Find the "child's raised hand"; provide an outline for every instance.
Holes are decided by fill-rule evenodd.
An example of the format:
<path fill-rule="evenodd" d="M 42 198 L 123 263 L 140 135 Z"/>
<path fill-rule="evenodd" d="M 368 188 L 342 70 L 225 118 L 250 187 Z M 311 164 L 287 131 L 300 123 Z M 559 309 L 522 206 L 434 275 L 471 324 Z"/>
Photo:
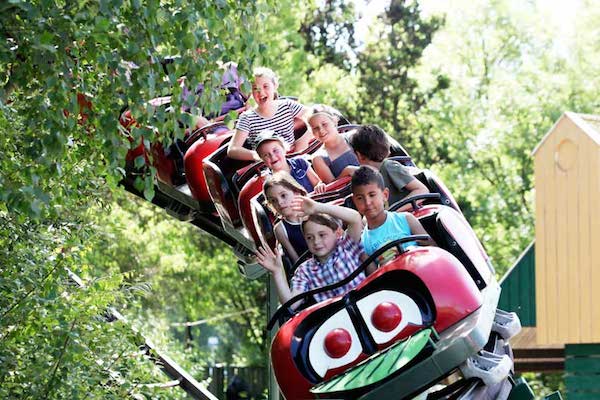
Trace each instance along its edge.
<path fill-rule="evenodd" d="M 261 245 L 255 254 L 257 258 L 259 264 L 270 272 L 274 273 L 280 270 L 282 266 L 282 262 L 281 255 L 276 248 L 274 253 L 269 247 L 262 247 Z"/>
<path fill-rule="evenodd" d="M 308 216 L 318 212 L 318 203 L 311 199 L 307 197 L 303 196 L 296 196 L 292 202 L 292 208 L 295 212 L 299 213 L 300 218 Z"/>

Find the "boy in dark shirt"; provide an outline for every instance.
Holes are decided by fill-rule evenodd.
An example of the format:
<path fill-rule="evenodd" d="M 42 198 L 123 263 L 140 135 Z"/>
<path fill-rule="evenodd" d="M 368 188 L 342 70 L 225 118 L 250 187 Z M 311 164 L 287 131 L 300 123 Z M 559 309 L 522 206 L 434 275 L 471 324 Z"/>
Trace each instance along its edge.
<path fill-rule="evenodd" d="M 350 137 L 350 144 L 353 148 L 361 165 L 371 166 L 380 172 L 383 178 L 385 187 L 389 189 L 389 204 L 393 204 L 405 198 L 429 192 L 426 186 L 414 177 L 410 172 L 408 168 L 396 161 L 386 159 L 389 155 L 389 151 L 390 145 L 386 134 L 382 129 L 375 125 L 363 125 Z M 411 209 L 411 205 L 407 204 L 397 211 L 406 211 Z"/>

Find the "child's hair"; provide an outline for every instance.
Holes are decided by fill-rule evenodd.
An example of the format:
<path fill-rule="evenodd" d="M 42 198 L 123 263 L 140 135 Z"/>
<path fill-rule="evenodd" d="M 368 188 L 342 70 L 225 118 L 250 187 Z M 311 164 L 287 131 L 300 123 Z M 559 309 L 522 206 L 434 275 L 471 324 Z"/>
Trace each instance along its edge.
<path fill-rule="evenodd" d="M 269 68 L 265 67 L 259 67 L 254 69 L 253 74 L 254 78 L 263 77 L 265 77 L 269 79 L 274 83 L 272 84 L 278 85 L 279 81 L 278 77 L 274 71 Z"/>
<path fill-rule="evenodd" d="M 277 141 L 283 148 L 286 153 L 288 150 L 288 146 L 282 137 L 276 134 L 276 132 L 270 129 L 262 129 L 256 137 L 254 141 L 254 149 L 257 153 L 262 144 L 269 141 Z"/>
<path fill-rule="evenodd" d="M 386 133 L 381 128 L 376 125 L 363 125 L 350 137 L 350 144 L 356 153 L 358 152 L 368 159 L 375 162 L 382 162 L 389 154 L 389 150 L 390 144 Z"/>
<path fill-rule="evenodd" d="M 312 222 L 321 225 L 325 226 L 333 230 L 334 232 L 341 227 L 340 222 L 335 218 L 330 215 L 322 213 L 316 213 L 308 216 L 308 218 L 302 222 L 302 229 L 303 233 L 307 222 Z"/>
<path fill-rule="evenodd" d="M 308 195 L 306 189 L 297 182 L 288 172 L 284 171 L 278 171 L 267 177 L 264 183 L 263 188 L 263 194 L 268 203 L 268 198 L 267 191 L 275 186 L 279 185 L 295 193 L 304 196 Z M 273 206 L 269 203 L 269 204 L 274 211 Z"/>
<path fill-rule="evenodd" d="M 355 171 L 352 176 L 351 183 L 352 192 L 359 186 L 370 184 L 376 184 L 382 191 L 385 187 L 383 178 L 380 172 L 374 168 L 369 166 L 363 165 Z"/>
<path fill-rule="evenodd" d="M 325 115 L 331 119 L 336 123 L 339 121 L 339 117 L 336 112 L 333 108 L 326 105 L 320 104 L 314 104 L 310 109 L 306 121 L 308 122 L 315 116 L 320 114 Z"/>

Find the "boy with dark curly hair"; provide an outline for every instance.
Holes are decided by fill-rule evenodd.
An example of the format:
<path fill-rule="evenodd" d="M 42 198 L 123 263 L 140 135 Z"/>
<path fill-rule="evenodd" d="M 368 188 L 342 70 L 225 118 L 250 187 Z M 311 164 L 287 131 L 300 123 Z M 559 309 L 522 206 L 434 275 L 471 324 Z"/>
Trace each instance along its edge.
<path fill-rule="evenodd" d="M 361 165 L 366 165 L 374 168 L 380 172 L 383 178 L 384 185 L 389 191 L 389 201 L 391 205 L 407 197 L 430 192 L 426 186 L 414 177 L 410 172 L 408 168 L 396 161 L 387 159 L 390 153 L 389 149 L 390 145 L 387 134 L 377 125 L 363 125 L 350 137 L 350 144 L 354 150 Z M 399 211 L 406 211 L 412 207 L 408 204 L 399 209 Z"/>

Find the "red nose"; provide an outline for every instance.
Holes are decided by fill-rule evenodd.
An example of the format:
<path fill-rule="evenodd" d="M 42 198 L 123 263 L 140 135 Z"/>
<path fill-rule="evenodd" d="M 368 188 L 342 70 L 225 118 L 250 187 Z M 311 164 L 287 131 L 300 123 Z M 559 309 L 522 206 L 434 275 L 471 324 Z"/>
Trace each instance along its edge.
<path fill-rule="evenodd" d="M 373 311 L 371 317 L 371 321 L 374 326 L 379 330 L 385 332 L 389 332 L 395 329 L 400 323 L 402 319 L 402 313 L 398 305 L 390 302 L 381 302 Z"/>
<path fill-rule="evenodd" d="M 325 350 L 328 355 L 333 358 L 340 358 L 347 354 L 351 347 L 352 339 L 350 334 L 346 329 L 341 328 L 334 329 L 326 335 L 324 343 Z"/>

